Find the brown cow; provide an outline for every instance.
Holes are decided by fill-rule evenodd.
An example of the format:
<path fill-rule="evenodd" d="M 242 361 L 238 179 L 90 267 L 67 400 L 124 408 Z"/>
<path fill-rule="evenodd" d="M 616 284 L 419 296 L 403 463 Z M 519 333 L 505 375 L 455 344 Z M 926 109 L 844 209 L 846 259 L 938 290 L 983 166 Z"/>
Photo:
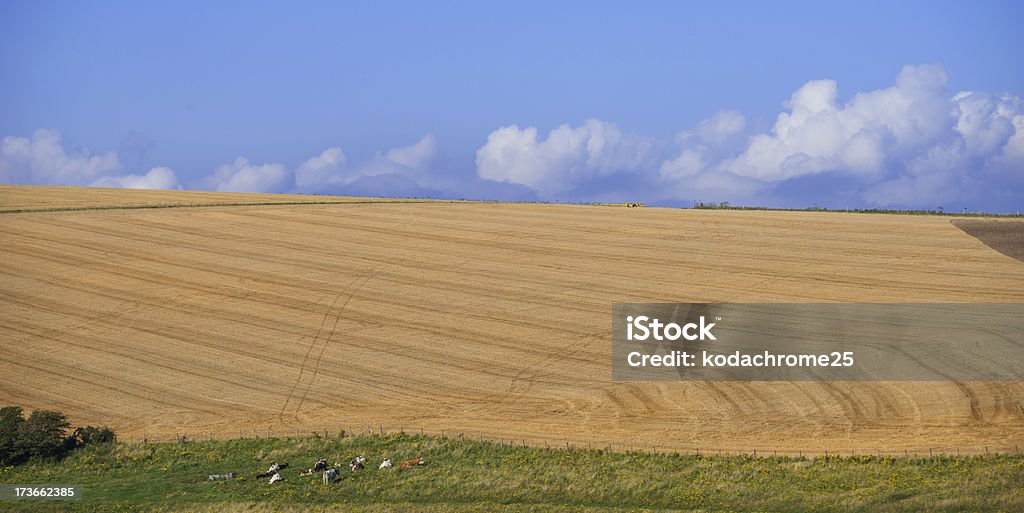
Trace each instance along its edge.
<path fill-rule="evenodd" d="M 407 460 L 401 463 L 399 467 L 401 469 L 407 469 L 412 468 L 416 466 L 421 466 L 425 465 L 425 461 L 421 458 L 417 458 L 415 459 Z"/>

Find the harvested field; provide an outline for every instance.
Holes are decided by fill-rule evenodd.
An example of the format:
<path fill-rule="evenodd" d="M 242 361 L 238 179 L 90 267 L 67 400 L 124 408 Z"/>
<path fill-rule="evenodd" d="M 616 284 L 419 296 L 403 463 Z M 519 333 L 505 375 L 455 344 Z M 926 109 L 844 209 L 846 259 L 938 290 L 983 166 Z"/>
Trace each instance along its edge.
<path fill-rule="evenodd" d="M 706 382 L 612 383 L 610 377 L 610 310 L 612 302 L 1024 302 L 1024 263 L 1004 257 L 940 217 L 751 211 L 714 211 L 495 203 L 389 202 L 19 213 L 0 216 L 0 341 L 1 403 L 61 409 L 76 423 L 109 424 L 128 437 L 219 436 L 363 429 L 367 426 L 543 442 L 712 450 L 863 451 L 1024 445 L 1024 383 L 730 383 Z M 75 190 L 5 187 L 0 211 L 23 205 L 133 203 L 138 191 Z M 161 192 L 165 201 L 195 202 L 203 193 Z"/>
<path fill-rule="evenodd" d="M 1018 260 L 1024 261 L 1024 221 L 1018 220 L 989 220 L 959 219 L 953 221 L 953 224 L 993 249 Z"/>
<path fill-rule="evenodd" d="M 282 204 L 336 202 L 398 202 L 406 200 L 394 199 L 364 198 L 351 197 L 275 194 L 263 194 L 193 191 L 137 190 L 126 196 L 123 189 L 52 186 L 22 186 L 0 185 L 0 211 L 33 211 L 78 210 L 177 206 L 193 206 L 278 203 Z"/>

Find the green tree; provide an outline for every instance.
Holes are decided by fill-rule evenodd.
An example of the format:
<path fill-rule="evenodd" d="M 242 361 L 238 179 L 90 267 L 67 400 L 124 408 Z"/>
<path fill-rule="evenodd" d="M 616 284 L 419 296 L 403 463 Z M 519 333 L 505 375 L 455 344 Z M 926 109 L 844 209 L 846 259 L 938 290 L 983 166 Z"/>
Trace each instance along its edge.
<path fill-rule="evenodd" d="M 64 414 L 57 411 L 43 410 L 35 410 L 19 427 L 16 446 L 22 450 L 26 456 L 30 458 L 49 459 L 60 458 L 64 456 L 66 449 L 67 428 L 71 427 Z"/>
<path fill-rule="evenodd" d="M 20 427 L 25 421 L 22 408 L 17 406 L 7 406 L 0 409 L 0 466 L 15 464 L 21 459 L 22 454 L 18 447 L 17 443 Z"/>

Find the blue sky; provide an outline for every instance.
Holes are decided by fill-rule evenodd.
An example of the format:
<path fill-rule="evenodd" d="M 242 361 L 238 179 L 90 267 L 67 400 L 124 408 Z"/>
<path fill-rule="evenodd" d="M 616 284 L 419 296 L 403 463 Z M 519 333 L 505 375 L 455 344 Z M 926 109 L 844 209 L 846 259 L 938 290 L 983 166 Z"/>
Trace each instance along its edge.
<path fill-rule="evenodd" d="M 423 2 L 69 2 L 0 0 L 0 182 L 555 201 L 637 201 L 684 206 L 696 200 L 779 206 L 904 207 L 1013 211 L 1024 207 L 1024 36 L 1024 8 L 1020 2 Z"/>

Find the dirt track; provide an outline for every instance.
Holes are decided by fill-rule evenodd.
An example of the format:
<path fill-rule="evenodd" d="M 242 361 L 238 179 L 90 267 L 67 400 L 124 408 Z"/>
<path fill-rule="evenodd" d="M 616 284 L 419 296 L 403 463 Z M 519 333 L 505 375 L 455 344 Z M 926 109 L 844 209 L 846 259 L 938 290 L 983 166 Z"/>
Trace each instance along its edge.
<path fill-rule="evenodd" d="M 0 403 L 62 409 L 77 423 L 109 423 L 128 437 L 168 437 L 181 432 L 226 437 L 271 429 L 276 434 L 362 428 L 368 425 L 523 440 L 687 448 L 860 450 L 1024 445 L 1024 383 L 613 383 L 610 379 L 610 307 L 613 302 L 869 301 L 1014 302 L 1024 301 L 1024 264 L 1005 257 L 938 217 L 616 208 L 608 207 L 439 202 L 435 203 L 218 207 L 4 214 L 0 218 L 0 374 Z M 70 200 L 66 189 L 27 188 L 0 188 L 0 209 Z M 136 193 L 78 190 L 70 201 L 109 205 L 111 200 L 138 201 Z M 193 193 L 162 193 L 188 203 Z"/>

